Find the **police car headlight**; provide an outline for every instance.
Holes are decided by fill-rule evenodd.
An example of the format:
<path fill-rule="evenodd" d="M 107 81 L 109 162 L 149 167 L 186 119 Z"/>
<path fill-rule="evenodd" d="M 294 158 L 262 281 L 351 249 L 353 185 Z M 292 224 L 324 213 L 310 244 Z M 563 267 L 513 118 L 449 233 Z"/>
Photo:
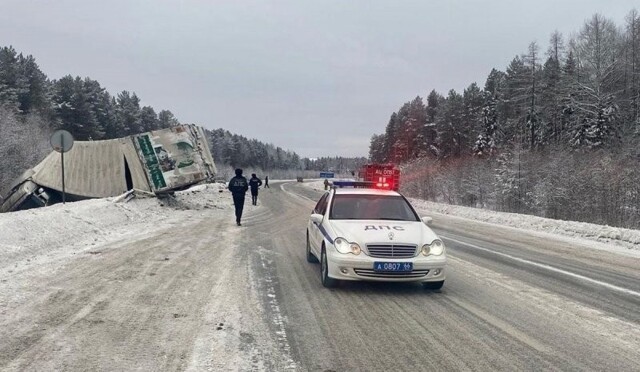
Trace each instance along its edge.
<path fill-rule="evenodd" d="M 346 240 L 347 239 L 341 238 L 340 237 L 335 239 L 334 244 L 335 247 L 340 253 L 345 254 L 351 253 L 355 255 L 359 255 L 361 251 L 361 250 L 360 246 L 356 243 L 351 243 Z"/>
<path fill-rule="evenodd" d="M 355 255 L 359 255 L 361 251 L 361 250 L 360 246 L 356 243 L 352 243 L 350 244 L 351 252 Z"/>
<path fill-rule="evenodd" d="M 428 244 L 424 244 L 426 245 L 423 245 L 421 252 L 424 256 L 428 256 L 430 253 L 430 245 Z"/>
<path fill-rule="evenodd" d="M 437 239 L 430 244 L 425 244 L 422 248 L 422 254 L 425 256 L 434 255 L 438 256 L 443 254 L 445 250 L 445 248 L 444 244 L 441 240 Z"/>

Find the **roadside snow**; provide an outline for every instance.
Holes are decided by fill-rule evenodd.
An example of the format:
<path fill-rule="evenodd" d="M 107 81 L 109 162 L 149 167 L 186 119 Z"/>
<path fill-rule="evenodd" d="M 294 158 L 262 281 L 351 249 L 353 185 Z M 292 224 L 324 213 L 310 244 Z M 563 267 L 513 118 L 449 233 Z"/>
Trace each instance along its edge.
<path fill-rule="evenodd" d="M 529 215 L 493 211 L 467 207 L 435 203 L 418 199 L 410 198 L 411 202 L 418 211 L 436 216 L 445 215 L 457 218 L 483 222 L 488 224 L 505 226 L 535 232 L 541 234 L 550 234 L 566 238 L 580 240 L 582 244 L 595 249 L 617 253 L 628 254 L 635 257 L 640 257 L 640 231 L 581 222 L 557 220 Z"/>
<path fill-rule="evenodd" d="M 420 214 L 433 216 L 444 215 L 451 217 L 476 221 L 494 225 L 506 226 L 538 233 L 545 233 L 567 238 L 578 239 L 581 244 L 600 250 L 640 257 L 640 230 L 627 229 L 581 222 L 557 220 L 528 215 L 500 212 L 460 206 L 436 203 L 410 197 L 410 201 Z M 323 180 L 304 183 L 308 187 L 320 191 L 324 190 Z"/>
<path fill-rule="evenodd" d="M 173 197 L 157 198 L 140 193 L 130 200 L 128 194 L 106 199 L 95 199 L 18 212 L 0 214 L 0 316 L 6 324 L 30 335 L 45 331 L 37 322 L 61 311 L 65 305 L 54 307 L 49 299 L 66 292 L 77 301 L 87 301 L 78 308 L 71 302 L 54 325 L 47 324 L 46 336 L 41 340 L 34 337 L 13 343 L 28 350 L 13 361 L 17 365 L 29 352 L 40 355 L 55 353 L 57 357 L 38 361 L 44 370 L 60 369 L 51 366 L 65 358 L 59 354 L 69 352 L 92 332 L 104 332 L 104 349 L 110 358 L 119 358 L 125 343 L 143 351 L 140 363 L 155 363 L 148 358 L 149 344 L 139 345 L 137 340 L 144 335 L 158 345 L 166 335 L 165 355 L 181 359 L 185 370 L 296 370 L 285 330 L 286 319 L 275 296 L 275 272 L 265 278 L 257 277 L 249 255 L 247 264 L 237 264 L 239 252 L 243 251 L 238 235 L 244 230 L 231 223 L 233 216 L 233 201 L 224 183 L 197 186 L 175 193 Z M 136 250 L 144 251 L 142 245 L 149 244 L 149 238 L 167 241 L 166 248 L 156 250 L 135 263 L 113 276 L 108 271 L 120 257 L 134 257 Z M 65 276 L 65 271 L 76 269 L 90 261 L 103 268 L 90 275 L 93 280 Z M 204 225 L 216 227 L 214 232 L 185 233 L 182 227 Z M 74 355 L 75 361 L 85 358 L 94 363 L 105 355 L 93 355 L 87 350 L 85 356 Z M 193 353 L 189 359 L 173 350 L 189 350 L 190 336 L 194 339 Z M 48 288 L 50 278 L 69 278 L 54 288 Z M 258 252 L 261 266 L 272 264 L 264 252 Z M 177 240 L 192 248 L 187 250 L 170 249 Z M 122 297 L 107 300 L 105 296 L 122 289 Z M 106 322 L 119 325 L 107 333 L 101 326 Z M 197 332 L 187 333 L 181 331 L 197 322 Z M 275 336 L 266 321 L 272 317 L 276 327 Z M 208 253 L 214 236 L 217 255 Z M 174 229 L 182 232 L 173 237 L 167 236 Z M 262 296 L 269 296 L 269 302 L 263 307 Z M 78 294 L 78 289 L 86 284 L 86 293 Z M 115 346 L 110 342 L 117 338 L 116 334 L 121 335 Z M 157 257 L 164 257 L 164 261 L 156 262 Z M 38 345 L 25 347 L 31 341 Z M 264 280 L 264 287 L 255 284 Z M 172 292 L 174 287 L 185 290 Z M 172 303 L 170 299 L 184 299 Z M 124 356 L 122 366 L 128 362 Z M 32 316 L 24 315 L 31 310 Z"/>
<path fill-rule="evenodd" d="M 35 264 L 71 256 L 79 252 L 92 251 L 96 246 L 117 241 L 129 236 L 146 234 L 191 218 L 197 218 L 205 209 L 208 216 L 212 213 L 228 214 L 233 207 L 229 195 L 225 191 L 226 185 L 218 184 L 196 186 L 188 190 L 177 192 L 173 198 L 158 199 L 139 195 L 127 202 L 122 201 L 123 197 L 96 199 L 64 204 L 59 204 L 44 208 L 0 214 L 0 277 L 19 271 Z"/>

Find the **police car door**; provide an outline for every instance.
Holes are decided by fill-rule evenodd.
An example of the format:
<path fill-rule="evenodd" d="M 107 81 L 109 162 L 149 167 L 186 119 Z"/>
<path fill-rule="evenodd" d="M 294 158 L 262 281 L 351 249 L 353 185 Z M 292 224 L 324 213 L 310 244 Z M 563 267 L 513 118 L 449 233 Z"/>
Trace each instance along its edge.
<path fill-rule="evenodd" d="M 320 230 L 320 226 L 319 226 L 314 223 L 313 228 L 311 232 L 312 248 L 319 254 L 322 241 L 324 236 Z M 318 202 L 313 212 L 319 214 L 323 215 L 326 213 L 328 202 L 329 197 L 330 193 L 325 193 Z M 323 217 L 323 223 L 327 219 Z"/>

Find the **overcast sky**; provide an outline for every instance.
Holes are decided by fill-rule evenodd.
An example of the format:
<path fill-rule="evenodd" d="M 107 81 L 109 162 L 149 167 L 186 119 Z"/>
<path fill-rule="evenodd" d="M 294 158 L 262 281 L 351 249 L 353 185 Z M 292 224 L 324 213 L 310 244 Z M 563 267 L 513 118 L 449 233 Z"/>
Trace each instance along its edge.
<path fill-rule="evenodd" d="M 550 35 L 556 28 L 566 36 L 579 30 L 586 19 L 598 12 L 622 26 L 626 15 L 639 2 L 627 0 L 546 0 L 527 1 L 421 0 L 412 1 L 390 0 L 281 1 L 201 0 L 181 1 L 2 0 L 0 4 L 0 46 L 12 45 L 20 52 L 33 55 L 44 72 L 53 80 L 68 74 L 96 79 L 112 94 L 125 90 L 136 92 L 144 105 L 171 110 L 181 122 L 198 124 L 211 129 L 220 128 L 294 151 L 304 157 L 331 156 L 367 156 L 371 134 L 383 132 L 391 113 L 417 95 L 424 97 L 433 89 L 445 95 L 451 88 L 461 91 L 474 81 L 482 87 L 491 68 L 504 69 L 514 56 L 525 52 L 529 43 L 536 40 L 544 52 Z"/>

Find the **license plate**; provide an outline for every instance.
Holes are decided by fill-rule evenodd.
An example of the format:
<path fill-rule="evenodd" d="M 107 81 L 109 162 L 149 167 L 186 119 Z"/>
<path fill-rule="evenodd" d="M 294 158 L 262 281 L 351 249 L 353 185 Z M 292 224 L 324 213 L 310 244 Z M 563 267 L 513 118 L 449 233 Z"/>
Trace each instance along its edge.
<path fill-rule="evenodd" d="M 374 271 L 379 272 L 408 272 L 412 271 L 413 267 L 412 262 L 374 262 Z"/>

